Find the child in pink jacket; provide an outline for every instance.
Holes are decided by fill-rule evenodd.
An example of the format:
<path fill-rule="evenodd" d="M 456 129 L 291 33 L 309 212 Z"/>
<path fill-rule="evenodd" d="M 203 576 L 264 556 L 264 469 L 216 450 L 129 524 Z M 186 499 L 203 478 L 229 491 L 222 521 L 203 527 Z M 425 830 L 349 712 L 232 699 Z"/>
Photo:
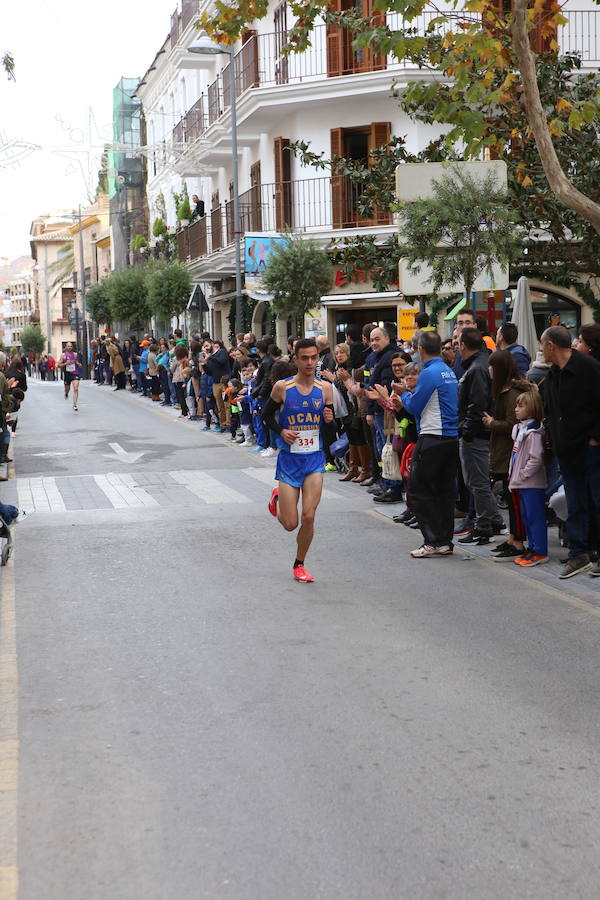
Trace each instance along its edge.
<path fill-rule="evenodd" d="M 525 567 L 535 566 L 548 561 L 547 528 L 545 510 L 545 489 L 547 485 L 544 462 L 543 434 L 544 430 L 542 425 L 543 409 L 541 398 L 537 390 L 520 394 L 517 399 L 515 411 L 518 422 L 513 428 L 512 437 L 514 442 L 509 469 L 509 489 L 518 491 L 520 507 L 528 541 L 528 550 L 514 560 L 515 564 Z"/>

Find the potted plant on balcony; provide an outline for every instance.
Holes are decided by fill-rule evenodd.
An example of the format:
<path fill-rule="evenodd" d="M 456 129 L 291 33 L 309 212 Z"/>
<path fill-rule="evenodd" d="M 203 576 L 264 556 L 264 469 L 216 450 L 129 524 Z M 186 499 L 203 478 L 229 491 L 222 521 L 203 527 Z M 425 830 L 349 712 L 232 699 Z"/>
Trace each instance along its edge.
<path fill-rule="evenodd" d="M 164 221 L 162 217 L 158 217 L 154 220 L 152 232 L 154 237 L 159 239 L 164 236 L 167 232 L 167 228 Z"/>
<path fill-rule="evenodd" d="M 192 216 L 190 204 L 187 194 L 184 194 L 183 198 L 177 209 L 177 217 L 182 227 L 188 226 Z"/>
<path fill-rule="evenodd" d="M 132 250 L 137 251 L 144 255 L 148 247 L 148 242 L 144 235 L 140 234 L 136 234 L 131 242 Z"/>

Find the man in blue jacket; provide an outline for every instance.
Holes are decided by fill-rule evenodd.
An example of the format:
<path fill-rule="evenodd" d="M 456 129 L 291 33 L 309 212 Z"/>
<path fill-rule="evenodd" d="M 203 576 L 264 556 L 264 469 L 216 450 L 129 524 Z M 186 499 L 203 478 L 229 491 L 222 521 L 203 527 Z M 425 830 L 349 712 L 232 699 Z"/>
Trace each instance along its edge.
<path fill-rule="evenodd" d="M 458 383 L 455 375 L 441 358 L 441 337 L 435 332 L 422 332 L 419 337 L 418 350 L 424 365 L 414 393 L 404 391 L 398 403 L 415 418 L 419 435 L 411 460 L 410 490 L 413 509 L 423 536 L 424 544 L 409 554 L 414 558 L 451 555 L 453 551 L 453 535 L 455 482 L 458 464 Z"/>

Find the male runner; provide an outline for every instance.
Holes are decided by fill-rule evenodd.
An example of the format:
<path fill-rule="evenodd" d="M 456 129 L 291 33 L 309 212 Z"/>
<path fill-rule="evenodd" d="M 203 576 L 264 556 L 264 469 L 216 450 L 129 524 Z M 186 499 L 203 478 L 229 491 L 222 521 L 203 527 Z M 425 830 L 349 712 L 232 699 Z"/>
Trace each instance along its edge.
<path fill-rule="evenodd" d="M 77 353 L 74 352 L 72 343 L 68 342 L 58 362 L 58 368 L 65 368 L 64 379 L 64 383 L 65 399 L 68 399 L 71 384 L 73 384 L 73 410 L 78 411 L 78 395 L 81 367 Z"/>
<path fill-rule="evenodd" d="M 306 583 L 313 582 L 314 578 L 304 567 L 305 558 L 313 539 L 315 513 L 321 498 L 325 460 L 320 429 L 323 422 L 333 422 L 334 415 L 332 386 L 315 376 L 319 355 L 315 340 L 302 338 L 295 345 L 293 360 L 298 370 L 296 375 L 276 383 L 263 409 L 262 417 L 264 425 L 277 433 L 277 443 L 280 450 L 275 478 L 280 482 L 273 491 L 268 507 L 272 515 L 276 516 L 286 531 L 295 531 L 299 524 L 298 501 L 302 492 L 301 524 L 297 536 L 297 552 L 293 567 L 293 576 L 297 581 Z"/>

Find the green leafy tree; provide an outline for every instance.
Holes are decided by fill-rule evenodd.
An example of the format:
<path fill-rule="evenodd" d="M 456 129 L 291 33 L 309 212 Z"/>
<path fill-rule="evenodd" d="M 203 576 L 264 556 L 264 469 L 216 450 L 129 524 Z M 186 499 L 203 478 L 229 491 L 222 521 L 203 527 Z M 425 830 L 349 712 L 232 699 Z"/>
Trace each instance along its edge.
<path fill-rule="evenodd" d="M 170 321 L 172 317 L 179 317 L 185 308 L 189 299 L 192 286 L 190 277 L 186 269 L 177 263 L 161 264 L 148 268 L 145 281 L 150 310 L 159 320 L 166 320 Z"/>
<path fill-rule="evenodd" d="M 86 303 L 87 311 L 92 320 L 98 325 L 106 324 L 110 327 L 112 319 L 112 314 L 110 298 L 108 292 L 105 280 L 91 286 L 86 292 Z"/>
<path fill-rule="evenodd" d="M 522 239 L 516 229 L 516 215 L 510 206 L 494 175 L 490 173 L 481 180 L 457 168 L 451 167 L 449 172 L 433 184 L 433 197 L 404 203 L 400 207 L 402 254 L 410 271 L 419 274 L 424 263 L 431 267 L 430 283 L 435 294 L 445 285 L 462 283 L 466 297 L 470 297 L 475 279 L 485 272 L 492 276 L 492 267 L 497 263 L 507 266 L 519 253 Z"/>
<path fill-rule="evenodd" d="M 6 74 L 9 79 L 15 81 L 15 63 L 13 55 L 9 51 L 5 51 L 1 56 L 0 63 Z"/>
<path fill-rule="evenodd" d="M 273 297 L 272 306 L 276 315 L 285 318 L 291 317 L 303 325 L 305 314 L 321 305 L 321 296 L 330 290 L 332 282 L 332 266 L 327 254 L 315 241 L 305 240 L 298 235 L 286 234 L 284 243 L 276 244 L 271 251 L 263 277 L 263 285 Z"/>
<path fill-rule="evenodd" d="M 113 273 L 102 282 L 110 301 L 111 321 L 129 322 L 136 320 L 147 321 L 150 316 L 150 312 L 145 281 L 146 273 L 142 267 L 134 267 L 120 270 Z"/>
<path fill-rule="evenodd" d="M 46 337 L 43 333 L 39 325 L 32 324 L 24 327 L 21 332 L 21 344 L 25 353 L 28 354 L 32 353 L 39 354 L 43 352 L 46 341 Z"/>

